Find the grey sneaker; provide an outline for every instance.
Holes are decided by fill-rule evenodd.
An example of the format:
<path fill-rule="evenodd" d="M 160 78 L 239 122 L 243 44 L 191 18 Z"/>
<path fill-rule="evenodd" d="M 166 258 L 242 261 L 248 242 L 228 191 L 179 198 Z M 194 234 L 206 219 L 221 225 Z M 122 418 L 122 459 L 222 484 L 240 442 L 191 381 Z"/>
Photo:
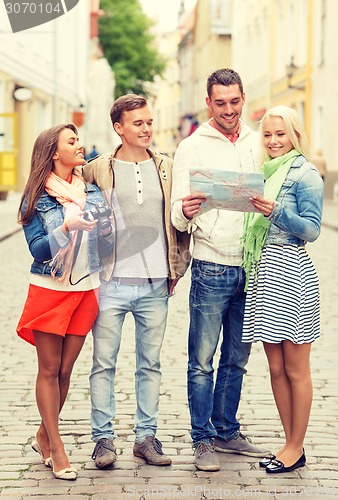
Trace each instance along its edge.
<path fill-rule="evenodd" d="M 133 454 L 137 457 L 144 458 L 150 465 L 165 466 L 169 466 L 172 462 L 170 458 L 163 453 L 162 448 L 162 443 L 154 436 L 147 436 L 143 442 L 139 443 L 135 442 L 133 449 Z"/>
<path fill-rule="evenodd" d="M 220 466 L 218 458 L 215 452 L 215 447 L 211 443 L 207 442 L 200 442 L 195 445 L 195 451 L 194 453 L 195 457 L 194 464 L 197 469 L 204 471 L 216 471 L 220 470 Z"/>
<path fill-rule="evenodd" d="M 270 450 L 261 449 L 253 445 L 251 439 L 241 433 L 237 436 L 238 437 L 227 441 L 220 437 L 215 437 L 214 442 L 215 450 L 219 452 L 226 453 L 230 453 L 256 457 L 265 457 L 270 454 Z"/>
<path fill-rule="evenodd" d="M 95 462 L 96 467 L 100 469 L 106 468 L 112 465 L 117 459 L 116 448 L 115 448 L 113 439 L 103 438 L 97 442 L 91 457 Z"/>

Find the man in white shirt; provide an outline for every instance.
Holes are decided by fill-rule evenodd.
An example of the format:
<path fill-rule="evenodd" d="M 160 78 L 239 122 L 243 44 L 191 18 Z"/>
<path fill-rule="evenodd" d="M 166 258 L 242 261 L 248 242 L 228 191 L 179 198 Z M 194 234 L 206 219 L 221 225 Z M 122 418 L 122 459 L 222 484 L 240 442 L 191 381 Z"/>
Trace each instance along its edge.
<path fill-rule="evenodd" d="M 242 382 L 251 346 L 241 342 L 245 299 L 245 274 L 242 268 L 242 246 L 240 242 L 244 219 L 243 212 L 214 209 L 199 215 L 200 207 L 206 198 L 200 193 L 190 193 L 189 178 L 189 168 L 207 168 L 246 172 L 256 171 L 256 156 L 258 144 L 258 134 L 240 120 L 245 99 L 241 77 L 232 69 L 219 69 L 208 77 L 206 102 L 211 115 L 210 120 L 199 127 L 195 132 L 180 143 L 174 158 L 172 199 L 172 221 L 175 227 L 181 231 L 191 230 L 194 242 L 190 299 L 189 358 L 188 365 L 188 395 L 191 420 L 191 434 L 195 451 L 195 465 L 198 470 L 219 471 L 219 460 L 214 450 L 225 453 L 235 453 L 263 458 L 269 452 L 256 447 L 240 431 L 240 425 L 236 417 L 241 393 Z M 213 359 L 222 330 L 222 337 L 219 362 L 215 387 L 213 377 Z"/>

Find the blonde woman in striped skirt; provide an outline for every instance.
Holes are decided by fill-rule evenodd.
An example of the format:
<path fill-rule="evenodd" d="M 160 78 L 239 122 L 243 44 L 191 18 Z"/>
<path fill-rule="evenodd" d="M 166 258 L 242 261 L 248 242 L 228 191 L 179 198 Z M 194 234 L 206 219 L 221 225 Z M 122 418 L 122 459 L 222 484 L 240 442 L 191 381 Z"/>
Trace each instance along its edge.
<path fill-rule="evenodd" d="M 308 424 L 312 400 L 312 385 L 310 369 L 310 355 L 311 343 L 320 336 L 319 299 L 319 287 L 317 273 L 305 247 L 306 243 L 315 241 L 320 234 L 323 199 L 323 181 L 318 171 L 308 160 L 308 145 L 304 129 L 296 112 L 291 107 L 277 106 L 267 111 L 260 124 L 261 149 L 265 182 L 264 197 L 253 197 L 251 201 L 257 212 L 246 214 L 243 240 L 244 252 L 243 266 L 247 277 L 247 296 L 245 310 L 242 342 L 262 341 L 267 356 L 273 393 L 285 434 L 285 443 L 275 454 L 262 460 L 259 464 L 272 474 L 288 472 L 305 465 L 306 459 L 303 444 Z"/>

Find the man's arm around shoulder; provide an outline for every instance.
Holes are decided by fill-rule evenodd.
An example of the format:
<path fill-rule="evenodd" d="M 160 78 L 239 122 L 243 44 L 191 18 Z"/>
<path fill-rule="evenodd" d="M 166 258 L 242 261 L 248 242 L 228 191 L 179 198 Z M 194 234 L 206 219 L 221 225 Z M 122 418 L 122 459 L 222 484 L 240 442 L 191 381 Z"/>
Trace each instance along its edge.
<path fill-rule="evenodd" d="M 98 157 L 91 161 L 86 163 L 83 167 L 82 174 L 85 180 L 90 183 L 95 184 L 103 191 L 107 190 L 112 188 L 112 170 L 110 166 L 111 154 L 107 153 Z"/>

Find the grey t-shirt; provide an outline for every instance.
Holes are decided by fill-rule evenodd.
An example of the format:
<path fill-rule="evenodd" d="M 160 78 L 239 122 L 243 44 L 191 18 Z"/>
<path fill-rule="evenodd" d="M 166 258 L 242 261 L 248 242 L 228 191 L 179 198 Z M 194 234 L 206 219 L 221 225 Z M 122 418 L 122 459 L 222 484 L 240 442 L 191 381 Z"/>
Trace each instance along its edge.
<path fill-rule="evenodd" d="M 167 244 L 164 229 L 164 222 L 163 197 L 159 178 L 155 164 L 152 159 L 141 162 L 126 162 L 114 158 L 115 187 L 113 193 L 113 203 L 117 226 L 116 261 L 113 274 L 114 277 L 150 278 L 164 278 L 168 276 Z"/>

